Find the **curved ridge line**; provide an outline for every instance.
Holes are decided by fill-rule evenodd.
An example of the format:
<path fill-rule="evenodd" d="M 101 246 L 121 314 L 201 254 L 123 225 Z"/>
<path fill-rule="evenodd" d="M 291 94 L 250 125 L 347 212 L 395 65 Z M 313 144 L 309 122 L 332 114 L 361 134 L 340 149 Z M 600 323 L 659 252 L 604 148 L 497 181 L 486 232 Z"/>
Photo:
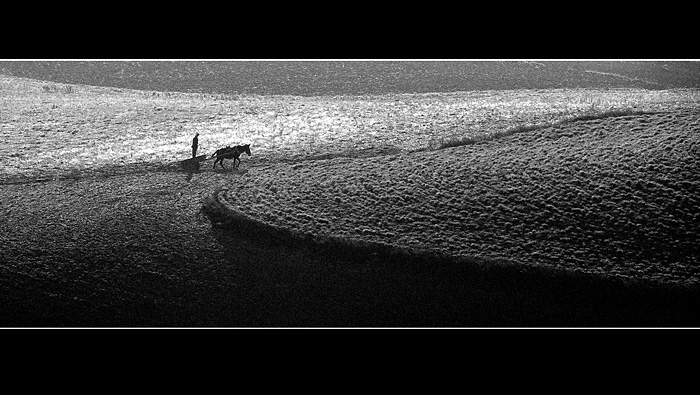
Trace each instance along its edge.
<path fill-rule="evenodd" d="M 364 264 L 378 260 L 405 266 L 423 267 L 432 270 L 448 267 L 458 268 L 477 281 L 518 282 L 525 281 L 532 286 L 545 288 L 562 286 L 579 288 L 614 287 L 642 290 L 652 289 L 674 291 L 688 291 L 688 287 L 673 283 L 659 283 L 650 280 L 589 273 L 546 266 L 533 266 L 504 260 L 454 256 L 440 252 L 428 250 L 412 249 L 387 244 L 327 235 L 316 235 L 270 224 L 251 217 L 221 202 L 220 196 L 226 189 L 219 187 L 209 196 L 203 198 L 202 213 L 211 220 L 212 226 L 230 231 L 244 238 L 277 244 L 308 248 L 313 251 L 339 257 Z"/>

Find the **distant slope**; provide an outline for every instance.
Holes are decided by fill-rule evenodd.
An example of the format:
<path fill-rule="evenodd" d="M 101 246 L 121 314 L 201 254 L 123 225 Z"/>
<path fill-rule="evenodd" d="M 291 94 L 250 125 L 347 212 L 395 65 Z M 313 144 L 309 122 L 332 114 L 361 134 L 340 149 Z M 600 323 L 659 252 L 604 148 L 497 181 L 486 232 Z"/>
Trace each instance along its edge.
<path fill-rule="evenodd" d="M 540 265 L 668 282 L 700 284 L 700 213 L 697 192 L 700 188 L 700 115 L 695 111 L 683 111 L 582 121 L 528 132 L 484 143 L 429 152 L 356 159 L 349 158 L 255 167 L 234 183 L 224 197 L 227 205 L 262 222 L 319 235 L 323 234 L 420 249 L 429 249 L 457 256 L 500 259 L 531 265 Z"/>
<path fill-rule="evenodd" d="M 521 89 L 579 88 L 645 88 L 649 89 L 700 88 L 700 62 L 646 61 L 553 61 L 536 62 L 516 61 L 267 61 L 145 61 L 2 61 L 0 65 L 0 72 L 16 76 L 67 83 L 161 91 L 229 93 L 315 95 L 366 94 Z"/>

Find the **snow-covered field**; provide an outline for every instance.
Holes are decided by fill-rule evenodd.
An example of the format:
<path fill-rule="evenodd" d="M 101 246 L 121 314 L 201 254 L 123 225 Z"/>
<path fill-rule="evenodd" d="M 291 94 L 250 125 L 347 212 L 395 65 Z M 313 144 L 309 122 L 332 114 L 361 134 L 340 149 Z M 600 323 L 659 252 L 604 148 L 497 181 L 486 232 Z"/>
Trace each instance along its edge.
<path fill-rule="evenodd" d="M 421 153 L 399 153 L 359 161 L 348 158 L 305 162 L 292 165 L 274 164 L 253 168 L 219 196 L 231 209 L 263 223 L 314 235 L 341 237 L 460 256 L 502 260 L 522 264 L 543 265 L 591 273 L 685 283 L 700 283 L 700 237 L 697 233 L 700 201 L 693 191 L 700 187 L 697 160 L 700 153 L 700 114 L 694 109 L 655 114 L 614 117 L 578 122 L 522 133 L 488 142 Z"/>
<path fill-rule="evenodd" d="M 569 116 L 612 109 L 631 108 L 648 110 L 692 106 L 700 95 L 690 90 L 652 91 L 633 89 L 605 90 L 529 90 L 351 96 L 322 96 L 312 97 L 288 96 L 220 95 L 152 92 L 60 84 L 0 75 L 0 157 L 1 181 L 28 177 L 43 178 L 77 177 L 104 167 L 112 171 L 132 165 L 163 167 L 174 166 L 191 155 L 190 143 L 195 133 L 200 133 L 198 154 L 209 154 L 226 145 L 251 144 L 252 162 L 302 159 L 323 156 L 355 156 L 357 152 L 410 151 L 422 148 L 433 148 L 450 139 L 489 133 L 514 126 L 550 122 Z"/>

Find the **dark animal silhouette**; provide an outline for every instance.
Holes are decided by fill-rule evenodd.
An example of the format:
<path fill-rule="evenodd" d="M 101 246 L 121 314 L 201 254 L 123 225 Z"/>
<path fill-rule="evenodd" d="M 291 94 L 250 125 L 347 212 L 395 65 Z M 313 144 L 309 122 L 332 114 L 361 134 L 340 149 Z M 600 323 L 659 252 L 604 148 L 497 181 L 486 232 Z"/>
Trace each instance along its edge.
<path fill-rule="evenodd" d="M 224 168 L 223 161 L 225 159 L 233 159 L 233 168 L 237 168 L 240 164 L 240 158 L 239 158 L 242 153 L 246 153 L 249 157 L 251 155 L 250 148 L 250 144 L 245 145 L 239 145 L 232 147 L 228 146 L 220 149 L 215 152 L 212 156 L 212 158 L 217 158 L 214 162 L 213 168 L 215 168 L 217 163 L 220 163 L 221 167 Z M 236 165 L 236 160 L 238 160 L 238 165 Z"/>

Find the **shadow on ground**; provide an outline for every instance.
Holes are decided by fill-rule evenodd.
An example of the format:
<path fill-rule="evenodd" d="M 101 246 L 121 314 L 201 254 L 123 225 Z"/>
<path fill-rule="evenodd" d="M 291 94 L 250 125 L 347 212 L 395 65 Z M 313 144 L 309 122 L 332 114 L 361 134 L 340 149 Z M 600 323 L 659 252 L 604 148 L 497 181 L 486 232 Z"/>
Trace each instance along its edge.
<path fill-rule="evenodd" d="M 71 297 L 62 296 L 61 285 L 42 284 L 26 278 L 23 294 L 16 294 L 0 308 L 5 326 L 16 327 L 366 327 L 697 327 L 700 323 L 698 312 L 698 292 L 683 292 L 672 289 L 644 289 L 589 278 L 564 280 L 530 273 L 519 273 L 505 269 L 485 272 L 452 263 L 403 260 L 399 257 L 354 257 L 315 250 L 311 247 L 248 239 L 223 226 L 212 229 L 215 240 L 223 249 L 218 261 L 205 270 L 201 268 L 186 281 L 156 273 L 140 272 L 115 280 L 117 291 L 99 289 L 99 284 L 86 285 L 84 290 L 73 292 Z M 171 265 L 192 266 L 191 262 L 167 262 Z M 115 266 L 125 264 L 118 260 L 101 264 Z"/>
<path fill-rule="evenodd" d="M 46 249 L 44 241 L 28 242 L 32 251 L 23 250 L 21 266 L 3 266 L 0 278 L 0 316 L 4 327 L 477 327 L 699 327 L 699 290 L 664 286 L 654 287 L 588 275 L 565 274 L 493 262 L 464 262 L 438 257 L 339 244 L 320 245 L 310 240 L 263 236 L 243 230 L 225 219 L 207 214 L 192 217 L 194 210 L 181 212 L 179 216 L 156 215 L 153 208 L 177 205 L 177 198 L 147 208 L 144 203 L 155 199 L 146 193 L 130 210 L 102 218 L 104 223 L 93 218 L 89 229 L 78 232 L 56 230 L 43 234 L 58 243 L 55 249 Z M 73 248 L 66 248 L 66 237 L 77 237 Z M 59 219 L 61 212 L 47 214 L 47 220 Z M 179 231 L 175 227 L 182 219 L 190 222 Z M 89 244 L 97 237 L 105 243 Z M 97 207 L 111 207 L 108 201 Z M 115 228 L 120 222 L 128 227 Z"/>
<path fill-rule="evenodd" d="M 657 287 L 586 275 L 557 273 L 547 270 L 525 270 L 511 265 L 494 263 L 495 267 L 488 267 L 488 263 L 471 265 L 446 259 L 433 259 L 418 255 L 395 253 L 389 255 L 320 247 L 310 243 L 288 242 L 283 239 L 248 237 L 229 223 L 216 221 L 212 229 L 218 243 L 225 249 L 230 265 L 236 265 L 246 282 L 238 310 L 244 321 L 230 325 L 270 326 L 397 327 L 612 327 L 697 326 L 700 322 L 698 315 L 698 291 L 666 286 Z"/>

